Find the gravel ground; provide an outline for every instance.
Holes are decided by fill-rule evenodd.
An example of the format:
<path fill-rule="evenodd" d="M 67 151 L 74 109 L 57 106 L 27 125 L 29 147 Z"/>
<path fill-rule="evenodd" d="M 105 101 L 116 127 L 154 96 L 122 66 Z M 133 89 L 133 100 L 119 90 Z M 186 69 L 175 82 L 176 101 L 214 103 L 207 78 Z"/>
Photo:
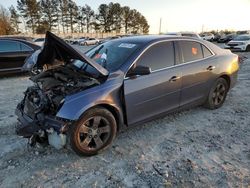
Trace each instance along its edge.
<path fill-rule="evenodd" d="M 246 60 L 242 66 L 239 75 L 239 80 L 235 88 L 231 90 L 223 107 L 213 111 L 200 107 L 167 116 L 157 120 L 131 128 L 119 134 L 112 147 L 97 156 L 89 157 L 80 157 L 67 149 L 57 150 L 49 146 L 32 148 L 27 147 L 27 140 L 15 135 L 14 128 L 17 121 L 13 111 L 23 96 L 23 91 L 32 83 L 24 76 L 0 79 L 0 187 L 126 187 L 240 187 L 250 187 L 250 181 L 250 60 Z M 250 58 L 250 54 L 244 53 L 244 55 Z"/>

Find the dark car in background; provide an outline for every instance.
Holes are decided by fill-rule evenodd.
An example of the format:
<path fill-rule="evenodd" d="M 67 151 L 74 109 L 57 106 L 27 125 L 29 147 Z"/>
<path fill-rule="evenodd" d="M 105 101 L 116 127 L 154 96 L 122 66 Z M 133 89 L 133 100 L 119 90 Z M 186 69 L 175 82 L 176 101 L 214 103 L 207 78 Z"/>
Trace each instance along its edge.
<path fill-rule="evenodd" d="M 219 40 L 216 42 L 221 43 L 226 43 L 234 39 L 237 35 L 235 34 L 229 34 L 227 35 L 221 36 Z"/>
<path fill-rule="evenodd" d="M 14 72 L 18 72 L 22 71 L 21 69 L 24 64 L 25 59 L 29 56 L 35 51 L 39 49 L 40 49 L 40 47 L 28 41 L 20 39 L 10 38 L 0 38 L 0 75 Z"/>
<path fill-rule="evenodd" d="M 25 66 L 38 73 L 30 78 L 35 84 L 26 90 L 24 99 L 18 105 L 16 111 L 19 122 L 16 130 L 18 135 L 28 138 L 33 142 L 47 142 L 57 148 L 63 147 L 68 142 L 76 153 L 82 155 L 94 155 L 111 145 L 118 131 L 125 127 L 134 125 L 157 118 L 171 112 L 197 105 L 203 105 L 210 109 L 216 109 L 222 106 L 229 90 L 235 85 L 239 68 L 238 57 L 229 50 L 222 49 L 209 42 L 199 39 L 188 37 L 164 36 L 141 36 L 116 39 L 94 47 L 85 54 L 65 42 L 48 31 L 43 50 L 39 53 L 36 53 L 29 58 Z"/>

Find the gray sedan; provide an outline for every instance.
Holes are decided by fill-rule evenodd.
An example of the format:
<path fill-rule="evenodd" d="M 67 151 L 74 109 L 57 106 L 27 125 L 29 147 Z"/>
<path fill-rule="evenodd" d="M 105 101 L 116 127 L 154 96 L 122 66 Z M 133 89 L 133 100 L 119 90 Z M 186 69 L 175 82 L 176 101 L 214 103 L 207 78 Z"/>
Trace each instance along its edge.
<path fill-rule="evenodd" d="M 18 106 L 16 112 L 20 123 L 17 127 L 17 133 L 27 138 L 31 138 L 32 144 L 37 141 L 42 142 L 47 142 L 57 148 L 63 147 L 68 139 L 71 146 L 76 153 L 82 155 L 94 155 L 110 146 L 119 130 L 131 126 L 163 116 L 171 112 L 199 105 L 203 105 L 210 109 L 216 109 L 222 106 L 230 89 L 235 85 L 239 68 L 238 61 L 238 56 L 203 40 L 185 37 L 157 36 L 147 36 L 129 37 L 110 41 L 95 47 L 84 54 L 51 33 L 48 32 L 43 50 L 34 54 L 31 58 L 27 60 L 26 67 L 31 68 L 36 75 L 30 78 L 36 84 L 26 90 L 25 97 Z"/>

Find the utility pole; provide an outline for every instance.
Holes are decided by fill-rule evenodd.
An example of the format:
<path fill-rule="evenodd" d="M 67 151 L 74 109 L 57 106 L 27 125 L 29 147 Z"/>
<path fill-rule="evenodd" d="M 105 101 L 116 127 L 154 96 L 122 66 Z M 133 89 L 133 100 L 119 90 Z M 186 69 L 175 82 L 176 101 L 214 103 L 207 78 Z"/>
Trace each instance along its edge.
<path fill-rule="evenodd" d="M 159 30 L 159 34 L 161 34 L 161 30 L 162 22 L 162 18 L 160 18 L 160 23 Z"/>

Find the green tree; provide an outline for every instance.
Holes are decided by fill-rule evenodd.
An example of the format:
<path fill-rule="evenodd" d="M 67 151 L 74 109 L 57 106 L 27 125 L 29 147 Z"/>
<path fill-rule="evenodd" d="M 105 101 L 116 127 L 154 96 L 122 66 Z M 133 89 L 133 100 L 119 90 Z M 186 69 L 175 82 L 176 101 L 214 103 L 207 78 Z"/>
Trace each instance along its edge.
<path fill-rule="evenodd" d="M 46 24 L 46 28 L 50 31 L 54 28 L 57 27 L 58 23 L 58 18 L 59 20 L 58 13 L 58 5 L 59 1 L 57 0 L 41 0 L 40 3 L 42 14 L 42 19 L 41 28 L 45 26 Z M 39 30 L 41 30 L 40 28 Z"/>
<path fill-rule="evenodd" d="M 75 2 L 74 2 L 71 0 L 69 0 L 68 7 L 68 19 L 66 19 L 67 25 L 69 25 L 71 30 L 71 33 L 75 32 L 74 31 L 74 26 L 77 22 L 78 11 L 78 7 Z"/>
<path fill-rule="evenodd" d="M 60 18 L 61 25 L 63 30 L 63 33 L 65 33 L 65 29 L 66 27 L 68 31 L 68 26 L 67 22 L 68 24 L 67 18 L 68 20 L 68 0 L 58 0 L 59 2 L 59 10 L 58 14 Z"/>
<path fill-rule="evenodd" d="M 89 33 L 91 26 L 93 25 L 95 13 L 90 6 L 86 4 L 83 8 L 82 6 L 83 15 L 84 15 L 83 17 L 86 28 L 86 32 Z"/>
<path fill-rule="evenodd" d="M 121 5 L 118 3 L 110 3 L 109 6 L 109 20 L 111 23 L 110 22 L 111 28 L 112 31 L 116 31 L 116 33 L 120 33 L 121 28 L 122 28 L 123 12 Z"/>
<path fill-rule="evenodd" d="M 102 32 L 109 32 L 111 31 L 110 27 L 111 23 L 110 25 L 109 9 L 109 6 L 106 4 L 101 4 L 98 9 L 98 12 L 96 16 L 97 23 L 99 27 Z"/>
<path fill-rule="evenodd" d="M 126 6 L 122 8 L 122 16 L 123 20 L 122 21 L 126 35 L 128 33 L 132 18 L 132 15 L 130 7 Z"/>
<path fill-rule="evenodd" d="M 40 23 L 40 18 L 41 16 L 39 2 L 36 1 L 38 0 L 18 0 L 17 3 L 18 4 L 17 8 L 20 12 L 20 13 L 26 21 L 26 23 L 32 30 L 32 32 L 34 35 L 37 27 Z"/>

